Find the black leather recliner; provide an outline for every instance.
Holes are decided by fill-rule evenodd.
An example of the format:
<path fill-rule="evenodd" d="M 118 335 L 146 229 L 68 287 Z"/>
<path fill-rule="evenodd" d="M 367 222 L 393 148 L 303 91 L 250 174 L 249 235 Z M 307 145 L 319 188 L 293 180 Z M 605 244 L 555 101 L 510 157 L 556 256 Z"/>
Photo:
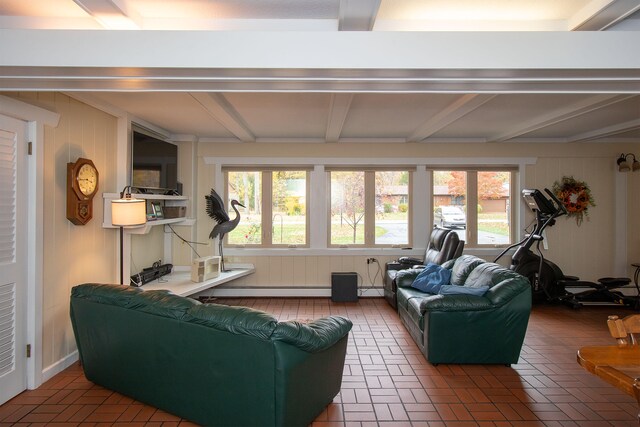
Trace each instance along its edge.
<path fill-rule="evenodd" d="M 459 239 L 458 234 L 450 229 L 434 228 L 432 232 L 426 248 L 424 259 L 420 259 L 407 257 L 402 257 L 395 261 L 386 263 L 383 283 L 384 297 L 393 308 L 397 309 L 396 283 L 395 279 L 397 271 L 412 268 L 417 265 L 424 265 L 431 263 L 442 264 L 447 261 L 459 257 L 462 253 L 465 242 Z"/>

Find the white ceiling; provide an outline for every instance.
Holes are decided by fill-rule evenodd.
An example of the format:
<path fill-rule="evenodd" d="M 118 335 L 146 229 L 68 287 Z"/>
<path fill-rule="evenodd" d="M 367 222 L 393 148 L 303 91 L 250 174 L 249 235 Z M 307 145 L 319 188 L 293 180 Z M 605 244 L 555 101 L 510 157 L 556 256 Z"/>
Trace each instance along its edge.
<path fill-rule="evenodd" d="M 425 31 L 434 30 L 456 31 L 499 30 L 542 31 L 601 30 L 614 27 L 624 28 L 631 21 L 637 30 L 640 3 L 636 0 L 0 0 L 0 28 L 92 29 L 97 28 L 117 29 L 122 28 L 146 30 L 168 29 L 173 30 L 321 30 Z"/>
<path fill-rule="evenodd" d="M 203 141 L 301 142 L 350 141 L 399 143 L 406 142 L 492 142 L 515 141 L 530 142 L 561 141 L 640 142 L 640 95 L 608 93 L 492 93 L 471 90 L 467 93 L 406 93 L 259 92 L 128 92 L 106 91 L 77 93 L 79 98 L 115 107 L 175 135 L 195 135 Z M 98 29 L 246 31 L 255 30 L 294 31 L 515 31 L 611 31 L 640 30 L 640 0 L 276 0 L 0 0 L 0 29 Z"/>

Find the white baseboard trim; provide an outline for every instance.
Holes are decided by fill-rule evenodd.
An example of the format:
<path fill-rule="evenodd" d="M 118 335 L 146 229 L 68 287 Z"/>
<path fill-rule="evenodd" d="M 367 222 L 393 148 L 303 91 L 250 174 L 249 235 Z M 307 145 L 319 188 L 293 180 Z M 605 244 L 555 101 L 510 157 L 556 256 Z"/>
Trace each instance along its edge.
<path fill-rule="evenodd" d="M 198 294 L 203 296 L 226 297 L 316 297 L 331 297 L 331 289 L 327 288 L 293 288 L 289 287 L 287 288 L 213 288 Z M 358 290 L 358 295 L 363 298 L 374 297 L 383 297 L 383 288 L 366 288 Z"/>
<path fill-rule="evenodd" d="M 78 351 L 76 350 L 62 359 L 47 367 L 43 369 L 42 376 L 42 381 L 43 383 L 54 377 L 57 374 L 63 371 L 67 368 L 73 364 L 78 361 L 79 357 Z"/>

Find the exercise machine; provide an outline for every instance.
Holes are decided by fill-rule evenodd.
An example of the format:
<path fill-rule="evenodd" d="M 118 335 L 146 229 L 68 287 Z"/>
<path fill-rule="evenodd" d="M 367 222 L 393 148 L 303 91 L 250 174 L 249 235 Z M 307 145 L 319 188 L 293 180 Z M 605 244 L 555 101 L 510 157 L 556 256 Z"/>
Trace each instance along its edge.
<path fill-rule="evenodd" d="M 631 279 L 616 277 L 607 277 L 599 279 L 597 283 L 581 280 L 577 277 L 564 275 L 561 269 L 554 263 L 544 258 L 540 245 L 544 238 L 543 230 L 554 225 L 557 218 L 567 214 L 566 208 L 549 189 L 543 189 L 546 194 L 536 189 L 526 189 L 522 191 L 524 202 L 536 215 L 534 226 L 532 232 L 527 232 L 521 241 L 508 247 L 495 258 L 494 263 L 513 248 L 517 247 L 512 257 L 510 269 L 526 277 L 531 282 L 533 302 L 549 301 L 554 302 L 564 302 L 575 308 L 588 304 L 606 304 L 627 305 L 640 310 L 640 289 L 636 281 L 636 289 L 639 295 L 635 297 L 625 296 L 618 288 L 629 284 Z M 587 288 L 583 291 L 569 292 L 566 288 Z M 531 250 L 535 244 L 536 254 Z"/>

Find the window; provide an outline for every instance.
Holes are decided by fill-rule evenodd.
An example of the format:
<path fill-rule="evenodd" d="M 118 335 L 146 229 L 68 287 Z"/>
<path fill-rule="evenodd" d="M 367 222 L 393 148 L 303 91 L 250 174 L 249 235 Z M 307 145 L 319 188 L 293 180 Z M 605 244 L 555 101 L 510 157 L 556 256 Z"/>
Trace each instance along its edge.
<path fill-rule="evenodd" d="M 514 217 L 511 209 L 513 170 L 435 170 L 433 174 L 433 225 L 439 227 L 453 229 L 465 240 L 467 246 L 504 246 L 512 243 Z"/>
<path fill-rule="evenodd" d="M 376 204 L 375 225 L 375 245 L 409 246 L 409 171 L 375 171 L 375 200 Z"/>
<path fill-rule="evenodd" d="M 406 246 L 410 245 L 409 232 L 409 185 L 410 175 L 409 171 L 388 171 L 337 170 L 329 172 L 330 190 L 330 212 L 329 216 L 330 230 L 329 244 L 333 246 Z"/>
<path fill-rule="evenodd" d="M 277 246 L 307 246 L 307 224 L 308 172 L 304 170 L 245 170 L 237 171 L 227 170 L 226 174 L 228 207 L 232 199 L 236 199 L 246 207 L 239 207 L 241 218 L 239 225 L 229 233 L 227 243 L 231 245 L 248 245 L 264 247 Z M 233 218 L 234 213 L 229 211 L 229 216 Z"/>
<path fill-rule="evenodd" d="M 479 171 L 477 174 L 477 189 L 478 211 L 477 225 L 478 231 L 477 243 L 480 245 L 506 245 L 511 243 L 511 224 L 513 223 L 510 212 L 511 208 L 511 173 L 507 171 Z"/>

